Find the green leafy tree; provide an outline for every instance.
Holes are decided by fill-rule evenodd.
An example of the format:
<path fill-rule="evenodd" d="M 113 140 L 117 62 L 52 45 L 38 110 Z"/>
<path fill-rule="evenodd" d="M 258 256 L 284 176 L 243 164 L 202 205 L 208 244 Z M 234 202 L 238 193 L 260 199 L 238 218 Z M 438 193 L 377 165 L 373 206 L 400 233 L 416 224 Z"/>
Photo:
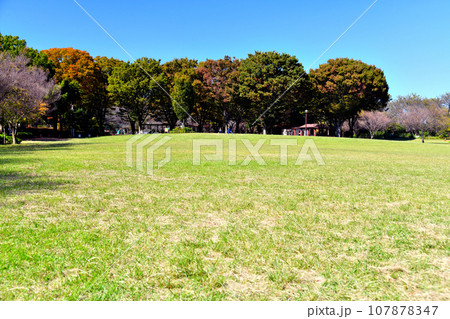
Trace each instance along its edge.
<path fill-rule="evenodd" d="M 187 70 L 191 70 L 196 69 L 198 65 L 198 61 L 193 59 L 183 58 L 177 58 L 167 62 L 162 65 L 163 70 L 164 72 L 167 76 L 169 81 L 169 85 L 171 89 L 173 88 L 175 76 L 178 73 L 183 72 Z"/>
<path fill-rule="evenodd" d="M 166 122 L 169 126 L 170 129 L 174 128 L 178 120 L 177 115 L 176 115 L 172 105 L 172 100 L 170 95 L 169 97 L 170 87 L 170 80 L 168 76 L 163 72 L 158 78 L 158 83 L 167 91 L 157 97 L 156 109 L 154 113 L 156 118 Z"/>
<path fill-rule="evenodd" d="M 81 100 L 81 85 L 75 80 L 64 79 L 59 86 L 61 98 L 56 102 L 51 104 L 47 112 L 48 116 L 53 118 L 53 128 L 57 131 L 57 123 L 60 122 L 60 130 L 63 131 L 65 125 L 69 126 L 73 128 L 76 123 L 73 112 L 75 111 L 76 106 Z"/>
<path fill-rule="evenodd" d="M 55 72 L 55 68 L 53 63 L 44 52 L 39 51 L 30 47 L 28 47 L 26 42 L 24 39 L 20 39 L 18 36 L 4 35 L 0 34 L 0 51 L 9 53 L 13 58 L 20 54 L 25 55 L 29 60 L 28 65 L 37 66 L 41 67 L 47 71 L 49 78 L 53 76 Z"/>
<path fill-rule="evenodd" d="M 375 111 L 385 108 L 389 100 L 388 85 L 384 74 L 382 70 L 372 65 L 369 65 L 360 61 L 346 58 L 340 58 L 336 59 L 331 59 L 325 64 L 320 65 L 319 68 L 310 71 L 310 77 L 315 89 L 314 102 L 314 111 L 322 114 L 335 129 L 336 136 L 341 136 L 341 128 L 344 121 L 349 120 L 350 135 L 353 135 L 353 128 L 358 116 L 361 111 Z"/>
<path fill-rule="evenodd" d="M 108 89 L 112 99 L 121 110 L 130 123 L 133 134 L 136 132 L 136 125 L 139 132 L 141 132 L 144 124 L 149 116 L 155 114 L 158 110 L 159 104 L 165 93 L 162 88 L 160 83 L 164 83 L 164 75 L 159 61 L 147 58 L 141 58 L 132 63 L 128 62 L 115 67 L 109 79 Z"/>
<path fill-rule="evenodd" d="M 112 73 L 115 68 L 123 64 L 125 62 L 123 61 L 118 59 L 105 57 L 106 56 L 98 56 L 94 58 L 94 62 L 99 66 L 105 80 L 107 81 L 109 76 L 111 76 Z"/>
<path fill-rule="evenodd" d="M 250 102 L 250 106 L 249 115 L 253 117 L 254 121 L 249 121 L 250 124 L 255 123 L 256 120 L 260 120 L 265 128 L 272 130 L 275 125 L 281 126 L 290 124 L 293 119 L 285 116 L 288 114 L 298 114 L 301 107 L 302 101 L 310 88 L 308 77 L 303 68 L 302 64 L 298 62 L 297 58 L 288 54 L 275 52 L 255 52 L 242 61 L 239 67 L 240 97 Z"/>
<path fill-rule="evenodd" d="M 195 70 L 197 68 L 198 64 L 197 60 L 185 58 L 177 58 L 163 64 L 162 67 L 166 77 L 162 79 L 166 86 L 172 98 L 164 100 L 159 112 L 164 119 L 168 122 L 171 128 L 175 126 L 178 120 L 186 119 L 191 115 L 183 111 L 183 107 L 187 112 L 189 107 L 185 102 L 181 101 L 181 104 L 178 100 L 183 98 L 181 91 L 183 91 L 180 86 L 185 85 L 188 83 L 182 84 L 183 81 L 191 81 L 194 86 Z M 195 99 L 191 96 L 191 104 L 194 104 Z M 177 78 L 177 84 L 175 87 L 175 78 Z M 188 112 L 193 112 L 193 105 L 191 105 L 192 109 Z M 194 94 L 191 89 L 191 95 L 194 95 Z M 177 99 L 173 98 L 177 95 Z"/>
<path fill-rule="evenodd" d="M 173 100 L 172 101 L 172 105 L 175 113 L 178 119 L 182 122 L 184 127 L 186 119 L 188 119 L 194 108 L 196 101 L 196 94 L 193 83 L 194 82 L 195 72 L 192 70 L 186 70 L 175 74 L 174 79 L 174 83 L 172 93 Z"/>
<path fill-rule="evenodd" d="M 113 58 L 109 58 L 102 56 L 98 56 L 93 60 L 99 67 L 101 71 L 103 79 L 101 86 L 94 88 L 97 92 L 94 96 L 96 97 L 94 103 L 96 103 L 96 107 L 94 109 L 94 115 L 97 120 L 99 129 L 104 129 L 106 116 L 114 104 L 109 93 L 104 95 L 105 90 L 107 93 L 107 86 L 109 78 L 112 74 L 113 70 L 124 63 L 122 60 L 117 59 Z"/>

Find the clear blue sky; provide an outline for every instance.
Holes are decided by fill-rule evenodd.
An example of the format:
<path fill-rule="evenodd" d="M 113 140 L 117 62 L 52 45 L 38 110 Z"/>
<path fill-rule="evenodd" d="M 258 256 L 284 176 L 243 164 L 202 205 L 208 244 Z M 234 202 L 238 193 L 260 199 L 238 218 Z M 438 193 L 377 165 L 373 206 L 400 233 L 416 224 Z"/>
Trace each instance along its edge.
<path fill-rule="evenodd" d="M 374 0 L 288 0 L 260 1 L 248 0 L 208 1 L 192 0 L 188 1 L 116 0 L 105 1 L 89 0 L 77 0 L 134 58 L 146 56 L 167 61 L 177 57 L 187 57 L 202 60 L 209 58 L 219 58 L 225 55 L 243 58 L 256 50 L 285 52 L 296 56 L 306 69 Z M 393 97 L 414 92 L 426 97 L 433 97 L 450 91 L 450 0 L 380 0 L 313 68 L 334 57 L 349 57 L 373 64 L 384 70 L 390 87 L 390 92 Z M 88 51 L 93 56 L 101 55 L 129 60 L 128 56 L 71 0 L 0 0 L 0 33 L 17 35 L 26 40 L 29 46 L 39 49 L 58 47 L 72 47 Z"/>

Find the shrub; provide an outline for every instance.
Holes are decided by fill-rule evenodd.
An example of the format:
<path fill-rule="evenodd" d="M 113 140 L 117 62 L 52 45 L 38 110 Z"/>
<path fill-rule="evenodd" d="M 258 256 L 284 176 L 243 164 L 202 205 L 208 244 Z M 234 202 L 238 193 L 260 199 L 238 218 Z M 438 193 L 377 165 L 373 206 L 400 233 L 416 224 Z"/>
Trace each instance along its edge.
<path fill-rule="evenodd" d="M 12 137 L 7 135 L 6 138 L 6 144 L 12 144 Z M 0 134 L 0 144 L 3 144 L 4 138 L 3 134 Z M 20 138 L 16 137 L 16 143 L 19 144 L 20 144 L 22 140 Z"/>
<path fill-rule="evenodd" d="M 175 127 L 175 128 L 169 131 L 169 133 L 181 133 L 181 128 L 179 127 Z"/>
<path fill-rule="evenodd" d="M 443 129 L 442 130 L 438 132 L 439 137 L 442 138 L 449 138 L 450 136 L 450 127 Z"/>
<path fill-rule="evenodd" d="M 170 129 L 170 133 L 191 133 L 195 132 L 190 128 L 188 127 L 180 128 L 182 127 L 177 127 L 175 128 L 171 130 Z"/>
<path fill-rule="evenodd" d="M 23 139 L 21 140 L 27 139 L 31 139 L 33 136 L 34 135 L 30 132 L 18 132 L 16 136 L 17 137 Z"/>

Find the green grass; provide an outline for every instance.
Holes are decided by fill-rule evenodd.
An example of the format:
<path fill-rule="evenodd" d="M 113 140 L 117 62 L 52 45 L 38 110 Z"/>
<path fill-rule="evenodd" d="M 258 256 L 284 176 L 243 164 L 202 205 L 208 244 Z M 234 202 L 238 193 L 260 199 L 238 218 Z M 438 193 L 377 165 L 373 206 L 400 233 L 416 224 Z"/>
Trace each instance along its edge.
<path fill-rule="evenodd" d="M 290 147 L 289 163 L 286 167 L 278 163 L 279 148 L 266 143 L 260 152 L 268 165 L 260 166 L 253 161 L 246 167 L 239 164 L 249 154 L 238 141 L 238 165 L 231 166 L 226 161 L 204 162 L 199 166 L 192 166 L 192 138 L 223 138 L 226 147 L 230 138 L 249 138 L 253 144 L 260 138 L 271 138 L 256 135 L 176 134 L 171 136 L 172 161 L 155 172 L 153 178 L 125 165 L 125 136 L 73 140 L 58 142 L 26 142 L 17 146 L 0 146 L 0 300 L 17 300 L 449 300 L 449 224 L 450 146 L 442 142 L 394 141 L 326 138 L 313 138 L 327 165 L 321 166 L 309 161 L 300 166 L 293 165 L 304 138 L 299 138 L 299 147 Z M 163 157 L 163 150 L 156 156 Z"/>

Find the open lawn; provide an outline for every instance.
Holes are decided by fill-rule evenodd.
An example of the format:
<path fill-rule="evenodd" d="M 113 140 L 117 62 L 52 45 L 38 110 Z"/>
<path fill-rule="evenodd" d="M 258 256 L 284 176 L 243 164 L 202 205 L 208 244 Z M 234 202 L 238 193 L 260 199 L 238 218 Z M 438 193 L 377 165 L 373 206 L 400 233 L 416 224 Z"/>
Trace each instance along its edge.
<path fill-rule="evenodd" d="M 274 136 L 278 138 L 298 139 L 299 147 L 290 146 L 288 166 L 279 164 L 279 147 L 266 144 L 259 151 L 267 164 L 262 166 L 253 161 L 246 166 L 239 165 L 249 153 L 238 139 L 237 165 L 228 165 L 227 145 L 230 138 L 249 138 L 254 145 L 258 139 L 272 137 L 257 135 L 173 134 L 171 142 L 172 160 L 150 176 L 127 166 L 125 160 L 127 136 L 106 137 L 52 142 L 26 142 L 17 146 L 0 146 L 0 299 L 51 300 L 354 300 L 450 300 L 449 261 L 450 145 L 433 139 L 422 144 L 417 141 L 390 141 L 317 137 L 313 138 L 327 165 L 321 166 L 312 160 L 299 166 L 294 165 L 304 138 Z M 200 166 L 192 165 L 192 138 L 225 139 L 225 161 L 202 161 Z M 163 158 L 162 148 L 156 157 Z"/>

